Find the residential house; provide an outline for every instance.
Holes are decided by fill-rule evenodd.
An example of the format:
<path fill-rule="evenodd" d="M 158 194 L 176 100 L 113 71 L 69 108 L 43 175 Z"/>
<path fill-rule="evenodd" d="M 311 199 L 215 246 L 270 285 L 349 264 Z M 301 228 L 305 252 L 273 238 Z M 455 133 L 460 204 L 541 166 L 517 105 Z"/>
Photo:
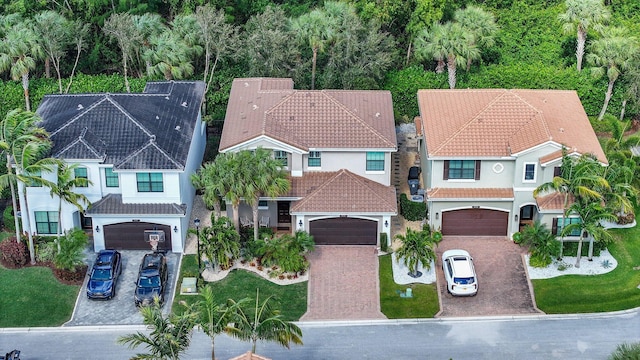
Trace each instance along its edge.
<path fill-rule="evenodd" d="M 56 235 L 58 216 L 63 232 L 78 226 L 93 232 L 94 251 L 106 248 L 127 249 L 149 249 L 157 241 L 157 248 L 179 252 L 183 252 L 195 190 L 190 181 L 190 175 L 200 167 L 206 143 L 206 125 L 202 122 L 200 110 L 203 101 L 205 84 L 199 81 L 148 82 L 143 93 L 109 94 L 70 94 L 45 96 L 37 111 L 43 121 L 39 124 L 48 131 L 53 145 L 50 156 L 78 166 L 74 176 L 87 178 L 91 182 L 89 186 L 75 188 L 76 192 L 87 196 L 92 205 L 83 213 L 73 205 L 63 202 L 62 211 L 58 215 L 58 198 L 51 196 L 48 188 L 28 186 L 25 193 L 29 211 L 26 229 L 41 235 Z M 44 178 L 56 182 L 56 173 L 43 173 Z M 25 199 L 21 199 L 21 208 L 25 208 Z"/>
<path fill-rule="evenodd" d="M 261 198 L 259 204 L 259 216 L 264 226 L 291 231 L 304 230 L 313 235 L 316 244 L 378 244 L 380 232 L 390 233 L 391 217 L 397 214 L 396 194 L 391 182 L 391 155 L 397 148 L 391 94 L 387 91 L 295 90 L 292 79 L 274 78 L 234 79 L 231 91 L 219 148 L 222 153 L 261 148 L 272 149 L 274 158 L 282 160 L 282 167 L 290 175 L 291 189 L 287 194 L 277 198 Z M 251 208 L 243 203 L 238 210 L 241 218 L 252 218 Z M 228 217 L 232 215 L 232 207 L 227 205 Z"/>
<path fill-rule="evenodd" d="M 509 236 L 534 220 L 540 220 L 558 235 L 562 227 L 563 197 L 556 193 L 546 193 L 534 199 L 533 190 L 541 184 L 551 181 L 559 172 L 564 147 L 570 156 L 591 153 L 605 166 L 607 160 L 575 91 L 555 90 L 462 89 L 458 90 L 419 90 L 418 95 L 420 116 L 415 123 L 421 138 L 419 143 L 429 222 L 433 228 L 440 229 L 444 235 L 490 235 Z M 565 221 L 580 221 L 573 217 Z"/>

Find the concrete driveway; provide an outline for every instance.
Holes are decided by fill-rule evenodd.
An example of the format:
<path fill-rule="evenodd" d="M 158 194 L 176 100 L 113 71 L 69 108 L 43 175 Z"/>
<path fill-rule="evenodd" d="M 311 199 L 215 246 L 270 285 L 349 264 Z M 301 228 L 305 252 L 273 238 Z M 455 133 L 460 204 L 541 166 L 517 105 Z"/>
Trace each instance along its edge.
<path fill-rule="evenodd" d="M 307 312 L 301 317 L 300 321 L 329 320 L 354 320 L 387 319 L 380 311 L 380 298 L 377 251 L 374 246 L 352 246 L 344 245 L 328 246 L 316 246 L 309 258 L 311 263 L 309 276 Z"/>
<path fill-rule="evenodd" d="M 134 292 L 138 271 L 142 257 L 149 251 L 127 250 L 121 250 L 122 258 L 122 272 L 116 285 L 116 296 L 110 300 L 89 300 L 86 295 L 87 276 L 77 298 L 74 312 L 71 319 L 64 326 L 92 325 L 109 325 L 142 324 L 142 317 L 134 303 Z M 174 292 L 180 254 L 168 252 L 167 259 L 169 275 L 168 280 L 168 288 L 165 294 L 165 303 L 163 307 L 163 313 L 167 314 L 170 310 L 171 304 L 166 302 L 172 302 Z M 88 260 L 89 272 L 95 258 L 95 254 L 90 254 Z"/>
<path fill-rule="evenodd" d="M 505 237 L 483 237 L 445 236 L 437 249 L 438 258 L 437 265 L 437 272 L 439 292 L 441 303 L 441 310 L 435 317 L 453 317 L 532 314 L 542 313 L 534 307 L 530 289 L 521 257 L 522 249 Z M 441 256 L 443 252 L 450 249 L 463 249 L 468 251 L 473 258 L 479 285 L 479 290 L 476 296 L 470 297 L 454 297 L 447 292 L 442 267 Z"/>

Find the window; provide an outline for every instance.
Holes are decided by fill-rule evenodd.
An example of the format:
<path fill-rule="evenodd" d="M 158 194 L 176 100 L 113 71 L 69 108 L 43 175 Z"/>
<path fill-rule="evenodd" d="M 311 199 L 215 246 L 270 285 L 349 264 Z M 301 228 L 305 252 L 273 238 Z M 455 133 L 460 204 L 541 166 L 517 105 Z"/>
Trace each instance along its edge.
<path fill-rule="evenodd" d="M 285 151 L 275 150 L 273 151 L 274 157 L 274 159 L 280 161 L 283 167 L 287 167 L 288 165 L 288 157 L 286 152 Z"/>
<path fill-rule="evenodd" d="M 524 166 L 524 174 L 523 181 L 526 182 L 535 182 L 536 178 L 536 164 L 534 163 L 525 163 Z"/>
<path fill-rule="evenodd" d="M 367 152 L 366 157 L 366 171 L 385 171 L 384 167 L 385 157 L 383 152 Z"/>
<path fill-rule="evenodd" d="M 77 185 L 77 187 L 88 187 L 88 175 L 87 168 L 85 167 L 76 167 L 78 168 L 74 168 L 74 177 L 77 179 L 86 179 L 82 183 Z"/>
<path fill-rule="evenodd" d="M 25 174 L 33 178 L 41 178 L 41 172 L 40 170 L 36 170 L 28 174 Z M 38 182 L 36 179 L 32 179 L 28 185 L 30 187 L 42 187 L 42 183 Z"/>
<path fill-rule="evenodd" d="M 480 161 L 470 160 L 447 160 L 444 164 L 444 173 L 443 180 L 454 179 L 471 179 L 480 180 Z"/>
<path fill-rule="evenodd" d="M 113 172 L 113 168 L 105 168 L 105 181 L 106 187 L 119 187 L 119 181 L 118 174 L 117 174 Z"/>
<path fill-rule="evenodd" d="M 520 213 L 521 220 L 532 220 L 533 218 L 534 210 L 534 206 L 532 205 L 526 205 L 521 208 Z"/>
<path fill-rule="evenodd" d="M 39 234 L 57 234 L 58 211 L 36 211 L 35 213 L 36 229 Z"/>
<path fill-rule="evenodd" d="M 163 180 L 162 173 L 136 173 L 137 181 L 137 186 L 138 192 L 163 192 Z"/>
<path fill-rule="evenodd" d="M 555 168 L 554 166 L 554 177 L 562 176 L 561 175 L 561 168 L 560 166 L 556 166 Z"/>
<path fill-rule="evenodd" d="M 555 218 L 553 222 L 554 223 L 552 227 L 552 233 L 559 236 L 562 234 L 563 224 L 563 219 L 561 218 Z M 565 218 L 564 220 L 567 225 L 572 224 L 577 224 L 581 223 L 581 219 L 579 218 L 573 217 L 571 218 Z M 566 236 L 580 236 L 580 229 L 575 229 L 571 231 L 572 232 L 564 235 Z"/>
<path fill-rule="evenodd" d="M 308 161 L 308 167 L 321 167 L 321 153 L 318 151 L 311 151 L 309 152 Z"/>
<path fill-rule="evenodd" d="M 258 209 L 264 209 L 262 210 L 268 209 L 268 201 L 266 200 L 259 200 L 258 203 Z"/>

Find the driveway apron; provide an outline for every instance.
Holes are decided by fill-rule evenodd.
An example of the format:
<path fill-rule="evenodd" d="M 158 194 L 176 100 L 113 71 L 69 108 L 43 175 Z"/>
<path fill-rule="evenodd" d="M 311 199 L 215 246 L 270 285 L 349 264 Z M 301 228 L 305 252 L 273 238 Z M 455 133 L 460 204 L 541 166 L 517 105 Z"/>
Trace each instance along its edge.
<path fill-rule="evenodd" d="M 301 321 L 327 320 L 354 320 L 387 319 L 380 311 L 377 250 L 372 246 L 342 246 L 317 246 L 309 258 L 311 264 L 310 268 L 308 290 L 308 303 L 307 312 L 302 316 Z"/>
<path fill-rule="evenodd" d="M 511 241 L 504 237 L 445 236 L 437 249 L 438 260 L 437 267 L 437 272 L 440 296 L 442 305 L 441 310 L 436 316 L 441 317 L 508 315 L 530 314 L 541 313 L 534 306 L 521 255 L 523 250 Z M 464 249 L 470 253 L 473 259 L 479 285 L 478 295 L 471 297 L 454 297 L 447 292 L 442 267 L 441 256 L 443 252 L 450 249 Z"/>

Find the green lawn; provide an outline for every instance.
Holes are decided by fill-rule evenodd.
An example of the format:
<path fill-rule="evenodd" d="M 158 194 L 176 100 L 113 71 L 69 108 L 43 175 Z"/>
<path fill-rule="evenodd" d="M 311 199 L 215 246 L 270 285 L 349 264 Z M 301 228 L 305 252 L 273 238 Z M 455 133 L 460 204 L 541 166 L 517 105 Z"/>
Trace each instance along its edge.
<path fill-rule="evenodd" d="M 379 258 L 380 299 L 381 305 L 381 311 L 390 319 L 413 318 L 432 318 L 439 310 L 439 305 L 438 296 L 435 284 L 422 284 L 400 285 L 396 284 L 393 279 L 392 260 L 391 255 L 384 255 Z M 413 292 L 413 298 L 401 298 L 396 290 L 405 291 L 407 287 L 411 287 Z"/>
<path fill-rule="evenodd" d="M 7 269 L 0 267 L 0 310 L 0 327 L 38 327 L 59 326 L 70 319 L 80 287 L 61 284 L 55 277 L 50 269 L 46 267 L 32 267 L 17 269 Z"/>
<path fill-rule="evenodd" d="M 606 274 L 591 276 L 568 275 L 550 279 L 532 280 L 534 288 L 536 301 L 539 308 L 546 313 L 552 314 L 565 313 L 585 313 L 624 310 L 640 306 L 640 291 L 637 287 L 640 283 L 640 229 L 637 225 L 634 229 L 617 229 L 611 231 L 618 240 L 607 247 L 618 263 L 617 268 Z"/>
<path fill-rule="evenodd" d="M 275 284 L 253 273 L 243 270 L 233 270 L 227 277 L 219 281 L 208 284 L 213 287 L 217 300 L 221 303 L 225 303 L 227 299 L 239 300 L 246 297 L 255 299 L 256 293 L 256 289 L 260 289 L 260 298 L 263 299 L 271 295 L 274 296 L 276 308 L 280 310 L 285 319 L 291 321 L 296 321 L 306 312 L 307 302 L 307 282 L 305 282 L 284 286 Z M 197 273 L 197 268 L 195 255 L 184 255 L 182 262 L 181 274 L 192 274 Z M 177 303 L 184 301 L 191 303 L 198 300 L 200 296 L 188 295 L 181 295 L 177 294 L 174 301 L 174 310 L 179 311 L 180 307 Z"/>

